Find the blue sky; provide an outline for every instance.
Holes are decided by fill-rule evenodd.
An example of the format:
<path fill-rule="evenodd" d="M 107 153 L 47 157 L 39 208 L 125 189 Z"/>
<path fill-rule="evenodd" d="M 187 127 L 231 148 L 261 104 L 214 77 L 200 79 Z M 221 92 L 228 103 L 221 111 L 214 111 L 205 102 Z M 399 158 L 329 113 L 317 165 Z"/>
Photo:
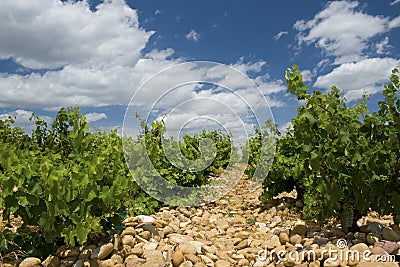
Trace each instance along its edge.
<path fill-rule="evenodd" d="M 218 62 L 237 68 L 253 79 L 267 99 L 276 123 L 283 129 L 296 114 L 297 101 L 294 97 L 287 94 L 284 79 L 285 69 L 295 64 L 299 65 L 304 75 L 305 80 L 310 87 L 325 90 L 336 84 L 342 90 L 350 103 L 359 99 L 364 92 L 371 94 L 371 102 L 381 99 L 382 84 L 386 83 L 391 69 L 400 65 L 400 0 L 362 1 L 294 1 L 290 0 L 272 1 L 183 1 L 123 0 L 105 1 L 75 1 L 37 0 L 26 1 L 2 0 L 0 4 L 0 119 L 12 115 L 17 116 L 17 124 L 26 129 L 30 130 L 29 117 L 32 111 L 50 122 L 60 107 L 79 104 L 91 125 L 105 130 L 122 126 L 124 113 L 131 97 L 148 78 L 167 67 L 183 62 L 197 60 Z M 170 117 L 176 129 L 205 109 L 203 105 Z M 213 93 L 209 87 L 207 96 L 216 98 L 222 103 L 231 101 L 231 95 Z M 178 104 L 167 100 L 163 105 L 162 111 L 167 113 Z M 235 128 L 232 118 L 220 116 L 221 124 Z M 208 107 L 210 114 L 224 114 L 218 107 Z M 194 97 L 199 97 L 198 88 L 188 88 Z M 230 78 L 221 72 L 218 77 L 219 81 Z M 248 104 L 255 106 L 259 103 L 255 100 Z M 144 98 L 142 105 L 151 105 Z M 204 122 L 199 121 L 198 126 L 205 126 Z"/>

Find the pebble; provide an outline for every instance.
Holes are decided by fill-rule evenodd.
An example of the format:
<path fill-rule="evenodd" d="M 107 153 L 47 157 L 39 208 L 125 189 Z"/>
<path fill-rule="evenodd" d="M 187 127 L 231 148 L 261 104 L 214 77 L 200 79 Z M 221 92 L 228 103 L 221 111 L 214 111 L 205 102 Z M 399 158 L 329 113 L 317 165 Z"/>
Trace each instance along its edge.
<path fill-rule="evenodd" d="M 59 266 L 61 262 L 59 258 L 55 256 L 51 255 L 49 255 L 42 263 L 43 266 L 46 267 L 55 267 Z"/>
<path fill-rule="evenodd" d="M 360 252 L 360 254 L 364 253 L 364 251 L 369 250 L 369 248 L 366 244 L 362 243 L 357 244 L 353 245 L 350 249 L 352 251 L 356 251 Z"/>
<path fill-rule="evenodd" d="M 176 250 L 173 256 L 172 261 L 174 267 L 177 267 L 184 262 L 184 256 L 181 250 Z"/>
<path fill-rule="evenodd" d="M 186 254 L 196 254 L 197 252 L 197 248 L 193 245 L 189 243 L 183 243 L 183 244 L 179 246 L 180 251 L 185 255 Z"/>
<path fill-rule="evenodd" d="M 231 265 L 229 261 L 223 260 L 218 260 L 216 261 L 214 266 L 217 267 L 230 267 Z"/>
<path fill-rule="evenodd" d="M 112 253 L 113 249 L 113 244 L 109 243 L 106 244 L 100 247 L 97 257 L 100 260 L 104 259 L 110 255 Z"/>
<path fill-rule="evenodd" d="M 368 233 L 366 237 L 366 242 L 371 245 L 374 245 L 375 243 L 375 242 L 379 241 L 380 237 L 378 234 L 372 233 Z"/>
<path fill-rule="evenodd" d="M 29 257 L 25 259 L 20 263 L 20 265 L 18 266 L 23 267 L 37 267 L 42 266 L 41 261 L 40 259 L 33 257 Z"/>
<path fill-rule="evenodd" d="M 289 242 L 290 242 L 290 240 L 288 234 L 284 232 L 281 232 L 279 235 L 279 240 L 281 244 L 285 244 Z"/>
<path fill-rule="evenodd" d="M 60 247 L 53 256 L 49 256 L 42 262 L 35 258 L 28 258 L 21 262 L 20 266 L 31 267 L 41 266 L 48 267 L 58 266 L 93 267 L 159 267 L 163 266 L 184 267 L 225 267 L 232 266 L 245 267 L 250 266 L 285 267 L 289 266 L 306 267 L 337 266 L 377 266 L 356 262 L 340 262 L 328 259 L 328 254 L 321 255 L 325 249 L 339 249 L 334 245 L 341 238 L 345 238 L 351 247 L 343 250 L 355 250 L 362 253 L 370 251 L 372 255 L 397 254 L 400 248 L 399 227 L 391 222 L 389 217 L 383 224 L 370 217 L 364 220 L 359 232 L 346 236 L 340 227 L 332 226 L 321 227 L 316 223 L 302 221 L 297 207 L 301 207 L 302 203 L 291 197 L 282 201 L 276 198 L 269 203 L 266 210 L 261 211 L 258 198 L 261 188 L 250 194 L 244 185 L 248 180 L 244 180 L 223 200 L 194 208 L 175 208 L 165 207 L 151 216 L 143 215 L 127 218 L 123 223 L 125 227 L 121 232 L 113 231 L 113 237 L 100 243 L 82 247 Z M 267 260 L 260 260 L 259 253 L 266 249 L 282 255 L 313 250 L 320 261 L 311 258 L 304 261 L 294 260 L 280 263 L 267 252 Z M 291 193 L 283 193 L 283 197 L 290 196 Z M 395 265 L 385 264 L 389 267 Z"/>
<path fill-rule="evenodd" d="M 295 235 L 297 234 L 301 236 L 306 236 L 307 232 L 307 224 L 306 226 L 305 222 L 300 222 L 296 224 L 293 228 L 291 232 L 291 235 Z"/>
<path fill-rule="evenodd" d="M 382 235 L 383 239 L 389 241 L 396 242 L 400 241 L 400 234 L 399 234 L 392 229 L 390 228 L 385 228 L 383 229 L 382 230 Z"/>

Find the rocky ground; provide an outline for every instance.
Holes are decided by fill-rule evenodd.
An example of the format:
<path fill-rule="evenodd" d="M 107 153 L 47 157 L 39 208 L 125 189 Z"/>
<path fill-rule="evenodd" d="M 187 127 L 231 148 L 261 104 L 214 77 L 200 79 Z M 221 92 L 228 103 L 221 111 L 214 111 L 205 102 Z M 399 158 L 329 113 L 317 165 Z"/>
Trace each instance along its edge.
<path fill-rule="evenodd" d="M 21 262 L 19 266 L 93 266 L 160 267 L 164 266 L 185 267 L 196 267 L 213 266 L 218 267 L 241 266 L 297 266 L 301 267 L 336 266 L 399 266 L 394 260 L 400 260 L 395 255 L 400 253 L 400 230 L 398 225 L 394 225 L 390 216 L 380 217 L 373 213 L 359 222 L 363 225 L 360 232 L 346 234 L 333 223 L 321 226 L 311 222 L 305 222 L 300 219 L 300 210 L 302 203 L 293 198 L 294 193 L 284 195 L 261 208 L 258 197 L 261 193 L 261 188 L 250 194 L 248 190 L 249 181 L 244 177 L 229 194 L 214 203 L 194 208 L 163 208 L 154 215 L 131 217 L 124 221 L 125 228 L 110 238 L 98 244 L 72 248 L 62 247 L 53 255 L 46 259 L 28 258 Z M 5 267 L 10 264 L 0 264 Z"/>

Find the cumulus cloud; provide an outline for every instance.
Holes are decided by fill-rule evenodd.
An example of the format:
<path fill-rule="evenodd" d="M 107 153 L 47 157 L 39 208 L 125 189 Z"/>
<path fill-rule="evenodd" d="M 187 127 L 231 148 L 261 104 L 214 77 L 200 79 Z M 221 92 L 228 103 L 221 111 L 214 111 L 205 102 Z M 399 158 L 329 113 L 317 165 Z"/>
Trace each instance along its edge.
<path fill-rule="evenodd" d="M 287 122 L 286 122 L 282 124 L 279 128 L 280 129 L 278 129 L 281 134 L 286 134 L 289 130 L 293 129 L 293 125 L 291 121 Z"/>
<path fill-rule="evenodd" d="M 302 70 L 301 73 L 303 80 L 303 82 L 308 82 L 312 81 L 314 74 L 309 70 Z"/>
<path fill-rule="evenodd" d="M 395 27 L 399 27 L 400 22 L 398 18 L 392 20 L 388 17 L 368 15 L 359 10 L 359 1 L 334 1 L 328 3 L 325 8 L 320 12 L 311 20 L 299 20 L 294 24 L 294 28 L 300 32 L 297 35 L 298 46 L 305 44 L 309 45 L 313 44 L 318 48 L 322 49 L 328 56 L 334 56 L 336 64 L 355 62 L 364 59 L 363 51 L 370 46 L 369 41 L 374 37 L 386 32 Z"/>
<path fill-rule="evenodd" d="M 327 89 L 334 85 L 343 91 L 345 98 L 349 101 L 359 99 L 361 98 L 363 94 L 373 94 L 383 90 L 383 84 L 387 83 L 392 69 L 400 65 L 400 60 L 389 58 L 371 58 L 362 60 L 356 63 L 349 63 L 343 64 L 336 68 L 330 73 L 326 75 L 318 77 L 314 85 L 316 87 Z"/>
<path fill-rule="evenodd" d="M 193 28 L 189 33 L 185 35 L 186 39 L 190 40 L 191 41 L 197 42 L 200 38 L 200 34 L 195 30 Z"/>
<path fill-rule="evenodd" d="M 399 16 L 395 18 L 389 22 L 389 28 L 391 29 L 400 27 L 400 16 Z"/>
<path fill-rule="evenodd" d="M 86 1 L 71 2 L 73 1 L 39 0 L 25 1 L 5 0 L 0 2 L 0 59 L 12 59 L 23 67 L 34 70 L 23 73 L 0 73 L 0 108 L 8 108 L 57 110 L 61 107 L 78 105 L 84 107 L 126 106 L 133 95 L 145 81 L 163 69 L 182 63 L 185 59 L 174 57 L 174 49 L 154 50 L 145 54 L 143 51 L 153 33 L 140 27 L 138 22 L 137 11 L 132 9 L 122 0 L 105 1 L 92 11 Z M 181 72 L 163 78 L 156 87 L 144 93 L 137 105 L 138 111 L 147 105 L 153 105 L 152 97 L 158 94 L 157 88 L 171 88 L 176 85 L 177 77 L 190 79 L 198 76 L 200 72 L 202 78 L 225 84 L 231 91 L 214 91 L 210 88 L 201 89 L 195 84 L 170 98 L 166 97 L 157 107 L 160 113 L 173 109 L 177 100 L 212 98 L 218 102 L 177 110 L 184 114 L 189 111 L 193 116 L 209 112 L 209 114 L 219 114 L 223 124 L 233 126 L 238 121 L 222 114 L 221 103 L 230 103 L 237 113 L 247 115 L 249 111 L 237 98 L 233 92 L 239 92 L 248 100 L 247 105 L 258 107 L 263 99 L 248 88 L 247 84 L 220 69 L 204 70 L 189 67 Z M 251 74 L 264 96 L 268 98 L 270 106 L 284 106 L 276 95 L 286 89 L 282 81 L 271 80 L 264 70 L 265 61 L 247 62 L 242 58 L 230 66 L 246 74 Z M 87 113 L 88 123 L 108 119 L 106 113 Z M 198 41 L 200 35 L 195 30 L 186 37 L 193 41 Z"/>
<path fill-rule="evenodd" d="M 0 59 L 12 58 L 18 63 L 28 68 L 35 69 L 57 68 L 72 64 L 98 65 L 109 66 L 117 65 L 128 66 L 134 65 L 141 56 L 140 52 L 145 46 L 152 33 L 139 28 L 137 12 L 128 7 L 123 0 L 108 1 L 97 6 L 96 11 L 92 12 L 87 1 L 74 2 L 70 1 L 65 2 L 50 0 L 41 0 L 23 1 L 5 0 L 0 2 Z"/>
<path fill-rule="evenodd" d="M 14 124 L 11 126 L 21 128 L 25 133 L 29 134 L 33 133 L 32 132 L 35 128 L 34 120 L 31 120 L 33 112 L 25 110 L 19 109 L 12 112 L 3 114 L 0 114 L 0 120 L 5 120 L 9 118 L 10 117 L 14 119 Z M 38 117 L 49 124 L 51 123 L 53 119 L 51 117 L 45 116 L 40 116 Z"/>
<path fill-rule="evenodd" d="M 288 32 L 286 31 L 282 31 L 280 32 L 274 36 L 274 40 L 277 41 L 283 36 L 288 34 Z"/>
<path fill-rule="evenodd" d="M 387 54 L 387 51 L 385 51 L 393 46 L 389 45 L 389 38 L 387 37 L 386 36 L 383 40 L 377 43 L 376 42 L 375 48 L 376 46 L 376 52 L 379 54 Z"/>
<path fill-rule="evenodd" d="M 107 115 L 104 113 L 98 113 L 95 112 L 91 113 L 84 114 L 85 118 L 86 116 L 86 121 L 89 123 L 105 119 L 107 119 Z"/>

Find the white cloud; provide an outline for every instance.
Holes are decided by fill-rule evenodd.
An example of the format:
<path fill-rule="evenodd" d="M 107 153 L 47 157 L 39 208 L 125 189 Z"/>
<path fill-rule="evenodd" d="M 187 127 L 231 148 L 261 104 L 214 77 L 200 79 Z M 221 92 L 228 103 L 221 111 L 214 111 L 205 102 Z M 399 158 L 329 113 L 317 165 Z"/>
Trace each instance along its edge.
<path fill-rule="evenodd" d="M 34 120 L 29 120 L 32 116 L 33 112 L 19 109 L 12 112 L 5 114 L 0 114 L 0 120 L 5 120 L 9 118 L 10 116 L 15 120 L 14 124 L 11 125 L 14 127 L 18 127 L 22 129 L 25 133 L 29 134 L 33 133 L 32 132 L 35 128 Z M 39 116 L 39 118 L 49 124 L 51 123 L 53 119 L 51 117 L 45 116 Z"/>
<path fill-rule="evenodd" d="M 308 21 L 300 20 L 294 24 L 294 28 L 300 32 L 297 35 L 297 39 L 300 46 L 304 44 L 310 45 L 312 44 L 321 49 L 329 56 L 334 56 L 336 64 L 355 62 L 364 59 L 363 51 L 370 46 L 369 41 L 371 38 L 388 31 L 392 28 L 399 26 L 398 18 L 391 20 L 389 18 L 381 16 L 374 16 L 366 14 L 358 10 L 359 5 L 359 1 L 334 1 L 328 3 L 324 10 L 318 13 L 313 19 Z"/>
<path fill-rule="evenodd" d="M 400 3 L 400 0 L 395 0 L 389 4 L 392 6 L 396 4 Z"/>
<path fill-rule="evenodd" d="M 274 36 L 274 40 L 277 41 L 283 36 L 288 34 L 288 32 L 286 31 L 282 31 L 280 32 Z"/>
<path fill-rule="evenodd" d="M 330 73 L 326 75 L 318 77 L 314 85 L 316 87 L 328 89 L 332 86 L 336 86 L 344 92 L 344 95 L 348 101 L 360 99 L 364 93 L 373 94 L 383 90 L 383 84 L 387 83 L 392 69 L 400 65 L 400 60 L 389 58 L 373 58 L 362 60 L 356 63 L 349 63 L 343 64 L 336 68 Z"/>
<path fill-rule="evenodd" d="M 309 70 L 302 70 L 301 73 L 303 80 L 303 82 L 308 82 L 312 81 L 312 80 L 314 76 L 314 74 Z"/>
<path fill-rule="evenodd" d="M 84 115 L 86 118 L 87 123 L 89 123 L 105 119 L 107 119 L 107 115 L 104 113 L 98 113 L 94 112 L 92 113 L 88 113 Z"/>
<path fill-rule="evenodd" d="M 395 28 L 400 27 L 400 16 L 399 16 L 395 18 L 389 22 L 389 28 L 391 29 Z"/>
<path fill-rule="evenodd" d="M 156 9 L 154 14 L 157 15 L 161 14 L 162 13 L 161 10 L 157 9 Z"/>
<path fill-rule="evenodd" d="M 84 107 L 97 107 L 117 105 L 126 106 L 133 95 L 148 78 L 166 68 L 181 63 L 184 59 L 174 57 L 174 50 L 170 48 L 161 51 L 155 50 L 143 55 L 142 49 L 147 45 L 152 34 L 139 26 L 136 11 L 131 9 L 123 0 L 107 1 L 97 7 L 96 11 L 91 11 L 86 1 L 74 2 L 60 2 L 56 0 L 34 0 L 27 2 L 20 0 L 0 0 L 0 26 L 2 38 L 0 38 L 0 58 L 11 58 L 27 68 L 46 68 L 40 72 L 7 74 L 0 72 L 0 108 L 9 108 L 57 110 L 61 107 L 78 105 Z M 194 67 L 185 69 L 171 76 L 163 77 L 155 87 L 143 94 L 138 105 L 138 111 L 147 105 L 153 105 L 152 98 L 160 93 L 159 88 L 172 88 L 180 78 L 193 79 L 200 76 L 225 85 L 232 91 L 216 92 L 211 90 L 195 91 L 196 87 L 192 86 L 171 98 L 165 98 L 158 107 L 160 112 L 174 108 L 177 100 L 208 98 L 218 101 L 211 104 L 189 107 L 192 115 L 208 113 L 220 114 L 221 123 L 232 126 L 238 121 L 223 115 L 220 103 L 227 103 L 232 106 L 237 114 L 248 116 L 249 110 L 235 97 L 235 93 L 240 93 L 246 98 L 247 104 L 255 109 L 259 108 L 264 99 L 253 90 L 249 90 L 246 82 L 225 72 L 220 67 L 210 70 L 198 69 Z M 263 61 L 247 62 L 242 58 L 230 66 L 252 76 L 271 106 L 283 106 L 277 95 L 286 89 L 282 81 L 272 81 L 263 68 L 267 63 Z M 88 113 L 87 120 L 91 122 L 107 118 L 106 113 Z M 188 37 L 197 42 L 199 35 L 196 31 Z M 185 114 L 186 110 L 181 108 L 180 113 Z"/>
<path fill-rule="evenodd" d="M 379 54 L 387 54 L 386 50 L 392 47 L 393 46 L 389 45 L 389 38 L 387 37 L 386 36 L 383 40 L 377 43 L 376 42 L 375 48 L 376 46 L 376 52 Z"/>
<path fill-rule="evenodd" d="M 123 0 L 106 1 L 106 3 L 98 5 L 95 12 L 90 11 L 86 1 L 73 2 L 69 1 L 65 2 L 50 0 L 34 0 L 30 1 L 14 0 L 2 0 L 0 4 L 0 59 L 12 58 L 25 67 L 34 69 L 45 68 L 57 68 L 72 64 L 112 66 L 118 65 L 125 66 L 133 66 L 141 56 L 140 52 L 145 46 L 152 33 L 139 28 L 137 12 L 128 7 Z"/>
<path fill-rule="evenodd" d="M 280 133 L 284 135 L 285 134 L 289 131 L 287 130 L 293 129 L 293 125 L 291 121 L 288 122 L 284 123 L 283 123 L 278 129 Z"/>
<path fill-rule="evenodd" d="M 197 31 L 196 33 L 196 30 L 192 29 L 189 33 L 184 36 L 189 40 L 196 42 L 200 39 L 200 35 Z"/>

